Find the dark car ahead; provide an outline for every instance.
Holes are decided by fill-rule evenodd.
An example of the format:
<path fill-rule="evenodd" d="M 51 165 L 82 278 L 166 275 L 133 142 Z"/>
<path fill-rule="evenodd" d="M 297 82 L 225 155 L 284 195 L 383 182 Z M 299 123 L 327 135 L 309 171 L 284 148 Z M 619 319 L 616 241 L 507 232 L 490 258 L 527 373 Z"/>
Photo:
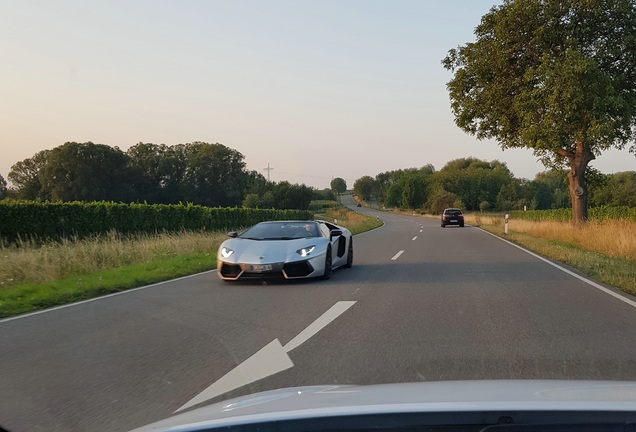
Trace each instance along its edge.
<path fill-rule="evenodd" d="M 448 208 L 443 211 L 441 218 L 441 227 L 445 227 L 447 225 L 459 225 L 460 227 L 464 227 L 464 218 L 463 213 L 460 209 L 454 208 Z"/>

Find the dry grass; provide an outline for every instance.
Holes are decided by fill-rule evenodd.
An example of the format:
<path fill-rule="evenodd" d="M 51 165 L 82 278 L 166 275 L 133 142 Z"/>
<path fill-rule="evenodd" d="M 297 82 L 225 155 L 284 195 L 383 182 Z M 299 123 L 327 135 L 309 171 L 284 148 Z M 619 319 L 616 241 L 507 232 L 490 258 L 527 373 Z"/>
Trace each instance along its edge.
<path fill-rule="evenodd" d="M 86 239 L 78 241 L 68 240 L 39 246 L 28 242 L 16 246 L 0 248 L 0 289 L 23 284 L 51 282 L 73 276 L 89 274 L 97 271 L 148 262 L 159 257 L 167 257 L 205 252 L 214 252 L 225 235 L 220 233 L 184 232 L 173 234 L 123 236 L 113 232 L 105 236 Z"/>
<path fill-rule="evenodd" d="M 598 252 L 611 257 L 618 257 L 636 261 L 636 222 L 627 220 L 590 221 L 583 226 L 577 226 L 567 222 L 547 221 L 538 222 L 518 219 L 511 219 L 509 223 L 509 232 L 523 233 L 533 237 L 542 238 L 590 251 Z M 472 215 L 466 215 L 466 222 L 475 225 L 487 225 L 499 227 L 503 230 L 503 219 L 499 217 Z"/>
<path fill-rule="evenodd" d="M 335 219 L 338 225 L 348 228 L 353 234 L 356 234 L 376 228 L 383 224 L 380 220 L 343 208 L 336 209 L 328 209 L 325 214 L 325 219 L 329 221 L 334 221 Z"/>

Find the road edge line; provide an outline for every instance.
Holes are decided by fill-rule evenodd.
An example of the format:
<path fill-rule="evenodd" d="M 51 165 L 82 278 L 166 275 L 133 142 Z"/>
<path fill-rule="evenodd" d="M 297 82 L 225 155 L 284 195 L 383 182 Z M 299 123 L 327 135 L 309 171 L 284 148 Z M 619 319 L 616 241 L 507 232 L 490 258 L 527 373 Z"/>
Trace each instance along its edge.
<path fill-rule="evenodd" d="M 473 226 L 473 227 L 502 241 L 519 249 L 540 260 L 585 283 L 635 308 L 636 308 L 636 301 L 629 299 L 618 293 L 595 282 L 572 271 L 542 256 L 523 247 L 503 238 L 481 228 Z"/>

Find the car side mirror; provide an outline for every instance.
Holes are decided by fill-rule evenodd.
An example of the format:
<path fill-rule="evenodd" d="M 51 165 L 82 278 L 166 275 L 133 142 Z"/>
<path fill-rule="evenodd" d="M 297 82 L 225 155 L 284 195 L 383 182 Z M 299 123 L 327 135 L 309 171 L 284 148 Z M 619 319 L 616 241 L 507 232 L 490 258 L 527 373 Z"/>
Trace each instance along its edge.
<path fill-rule="evenodd" d="M 343 234 L 342 230 L 336 229 L 334 229 L 330 231 L 330 237 L 333 238 L 339 236 L 341 236 Z"/>
<path fill-rule="evenodd" d="M 238 233 L 233 231 L 234 232 L 230 232 L 226 235 L 228 235 L 228 237 L 232 238 L 236 238 L 238 235 Z"/>

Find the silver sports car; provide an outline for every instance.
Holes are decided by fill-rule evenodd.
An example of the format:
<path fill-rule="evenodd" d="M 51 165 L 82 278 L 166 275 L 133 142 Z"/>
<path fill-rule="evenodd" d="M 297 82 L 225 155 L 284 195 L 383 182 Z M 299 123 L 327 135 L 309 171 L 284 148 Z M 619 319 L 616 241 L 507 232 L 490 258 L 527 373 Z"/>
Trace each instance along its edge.
<path fill-rule="evenodd" d="M 343 266 L 351 268 L 353 261 L 353 240 L 351 232 L 343 227 L 323 221 L 275 221 L 258 223 L 240 234 L 233 232 L 228 234 L 229 238 L 222 243 L 217 253 L 217 273 L 221 279 L 228 281 L 251 278 L 284 278 L 288 279 L 321 277 L 329 280 L 333 269 Z"/>

